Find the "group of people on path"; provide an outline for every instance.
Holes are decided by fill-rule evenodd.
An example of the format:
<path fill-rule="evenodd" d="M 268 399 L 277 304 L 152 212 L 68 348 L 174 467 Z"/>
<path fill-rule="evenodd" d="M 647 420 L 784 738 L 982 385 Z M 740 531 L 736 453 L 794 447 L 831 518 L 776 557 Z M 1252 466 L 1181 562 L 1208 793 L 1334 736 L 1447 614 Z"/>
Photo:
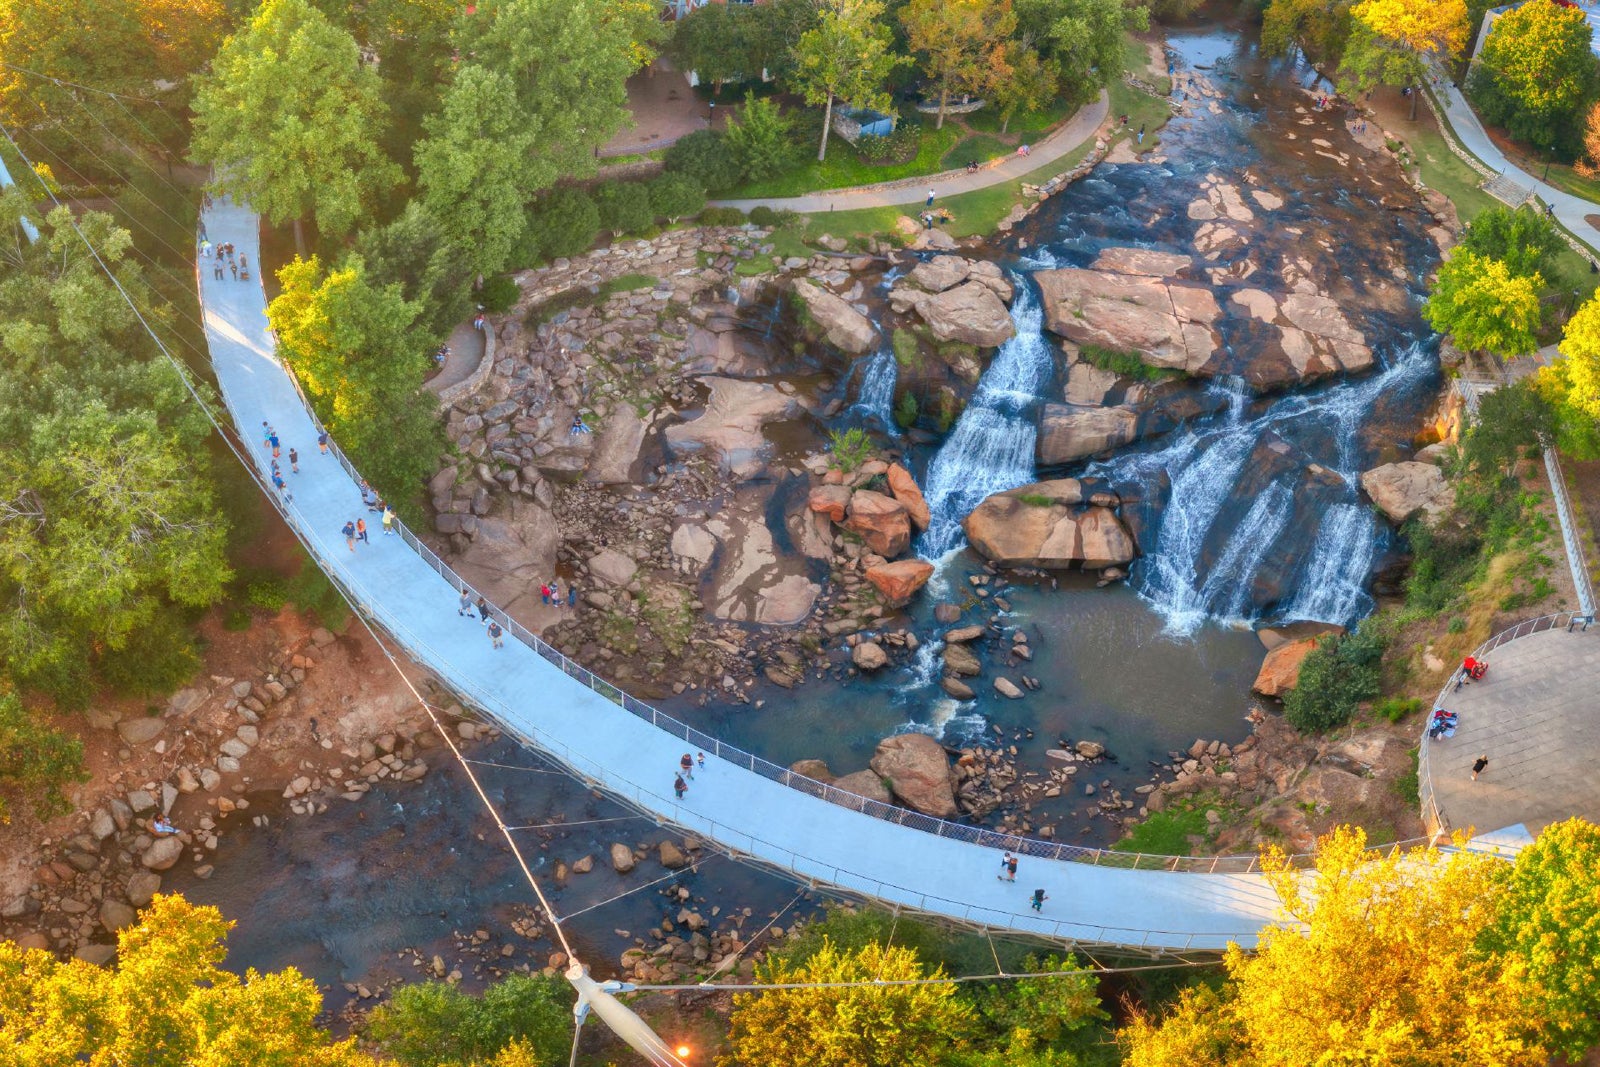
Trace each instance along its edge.
<path fill-rule="evenodd" d="M 696 758 L 686 751 L 680 758 L 679 768 L 674 780 L 674 792 L 677 799 L 681 801 L 687 793 L 688 787 L 688 781 L 693 781 L 696 766 L 703 771 L 706 765 L 706 760 L 704 752 L 699 752 Z"/>
<path fill-rule="evenodd" d="M 235 259 L 235 246 L 229 242 L 213 246 L 209 240 L 203 239 L 201 243 L 202 258 L 212 258 L 212 251 L 214 247 L 213 272 L 215 280 L 224 280 L 226 268 L 235 280 L 250 281 L 250 272 L 246 255 L 239 253 Z"/>
<path fill-rule="evenodd" d="M 392 536 L 395 532 L 396 517 L 389 505 L 379 497 L 364 479 L 360 484 L 362 501 L 369 513 L 375 513 L 379 515 L 384 534 Z M 341 531 L 347 542 L 347 546 L 351 552 L 355 552 L 357 543 L 370 544 L 366 520 L 359 516 L 346 522 Z M 326 455 L 326 447 L 322 452 Z"/>

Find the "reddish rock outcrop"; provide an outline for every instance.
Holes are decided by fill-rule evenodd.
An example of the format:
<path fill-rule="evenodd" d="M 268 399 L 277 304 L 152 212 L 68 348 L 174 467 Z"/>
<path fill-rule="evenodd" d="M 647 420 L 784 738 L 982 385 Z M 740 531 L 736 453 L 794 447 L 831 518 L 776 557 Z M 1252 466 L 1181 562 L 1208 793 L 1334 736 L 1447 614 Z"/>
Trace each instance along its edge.
<path fill-rule="evenodd" d="M 1080 565 L 1086 569 L 1099 569 L 1130 563 L 1138 552 L 1132 536 L 1112 507 L 1081 504 L 1083 486 L 1076 479 L 1036 483 L 987 497 L 962 523 L 974 549 L 997 564 L 1057 569 Z"/>
<path fill-rule="evenodd" d="M 887 480 L 890 491 L 894 498 L 904 505 L 913 524 L 920 530 L 926 529 L 930 521 L 930 511 L 923 494 L 910 472 L 901 463 L 890 464 L 887 470 Z"/>
<path fill-rule="evenodd" d="M 865 573 L 866 578 L 880 593 L 890 606 L 898 607 L 908 602 L 914 594 L 922 588 L 933 574 L 934 568 L 932 564 L 919 559 L 908 559 L 869 567 Z"/>
<path fill-rule="evenodd" d="M 1307 655 L 1318 646 L 1318 638 L 1309 638 L 1279 645 L 1268 653 L 1252 686 L 1253 691 L 1266 697 L 1279 697 L 1296 687 L 1302 664 Z"/>
<path fill-rule="evenodd" d="M 891 497 L 869 490 L 857 490 L 849 501 L 846 528 L 860 535 L 873 552 L 888 559 L 898 556 L 910 546 L 910 520 L 905 506 Z"/>
<path fill-rule="evenodd" d="M 824 515 L 833 522 L 843 522 L 852 494 L 852 490 L 840 484 L 824 484 L 812 488 L 807 505 L 812 512 Z"/>

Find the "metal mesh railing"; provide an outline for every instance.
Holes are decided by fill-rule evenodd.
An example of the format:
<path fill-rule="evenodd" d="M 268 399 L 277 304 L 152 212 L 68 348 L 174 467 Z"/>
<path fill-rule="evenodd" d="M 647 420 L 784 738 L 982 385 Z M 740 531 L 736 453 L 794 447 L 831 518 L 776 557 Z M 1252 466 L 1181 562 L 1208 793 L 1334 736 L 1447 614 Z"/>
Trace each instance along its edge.
<path fill-rule="evenodd" d="M 1577 626 L 1585 632 L 1594 621 L 1593 613 L 1585 611 L 1566 611 L 1539 616 L 1519 623 L 1490 637 L 1469 654 L 1473 659 L 1482 658 L 1511 641 L 1554 629 L 1563 628 L 1570 632 Z M 1418 757 L 1418 783 L 1423 819 L 1431 834 L 1446 833 L 1453 829 L 1447 817 L 1438 803 L 1431 779 L 1430 766 L 1430 733 L 1432 715 L 1430 711 L 1423 728 Z M 1450 696 L 1459 686 L 1463 678 L 1463 671 L 1458 666 L 1446 679 L 1431 710 L 1445 708 Z"/>
<path fill-rule="evenodd" d="M 683 740 L 692 748 L 800 792 L 866 815 L 941 837 L 1026 856 L 1123 869 L 1216 874 L 1251 874 L 1262 870 L 1258 855 L 1175 856 L 1101 849 L 1005 833 L 983 827 L 944 820 L 855 794 L 800 774 L 731 745 L 656 709 L 564 655 L 491 602 L 398 518 L 394 525 L 401 539 L 454 588 L 488 604 L 491 615 L 514 638 L 562 672 L 650 725 Z M 685 813 L 674 821 L 691 828 L 706 818 L 619 776 L 614 768 L 596 768 L 593 775 L 583 770 L 588 761 L 553 738 L 526 735 L 495 697 L 448 670 L 450 660 L 405 627 L 402 621 L 392 617 L 382 624 L 417 660 L 435 669 L 508 733 L 557 756 L 585 778 L 604 783 L 607 791 L 623 797 L 648 798 L 649 811 Z M 320 553 L 308 537 L 300 539 L 319 566 L 369 618 L 378 618 L 361 591 L 344 580 L 338 567 Z M 293 370 L 273 353 L 319 434 L 325 431 Z M 355 482 L 364 482 L 358 470 L 330 435 L 329 451 Z M 263 482 L 263 489 L 293 529 L 300 525 L 289 504 Z M 1299 868 L 1313 865 L 1316 853 L 1290 855 L 1289 862 Z M 1428 842 L 1417 837 L 1383 846 L 1388 852 Z M 796 874 L 807 874 L 797 854 L 792 865 Z M 736 837 L 752 837 L 742 830 L 725 828 Z M 229 391 L 218 379 L 225 401 Z M 250 473 L 261 481 L 259 470 Z M 918 893 L 930 900 L 942 899 Z"/>

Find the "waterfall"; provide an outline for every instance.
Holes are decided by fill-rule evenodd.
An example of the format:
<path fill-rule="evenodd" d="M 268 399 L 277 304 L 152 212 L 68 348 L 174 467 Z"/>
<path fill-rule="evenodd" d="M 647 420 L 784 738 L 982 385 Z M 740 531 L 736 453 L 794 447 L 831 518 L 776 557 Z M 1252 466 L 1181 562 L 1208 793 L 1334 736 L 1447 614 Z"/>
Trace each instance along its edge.
<path fill-rule="evenodd" d="M 876 419 L 889 434 L 898 436 L 899 430 L 893 418 L 893 402 L 897 379 L 897 362 L 892 350 L 882 350 L 862 363 L 862 378 L 856 402 L 851 408 L 868 420 Z"/>
<path fill-rule="evenodd" d="M 1258 569 L 1287 527 L 1293 503 L 1290 487 L 1275 483 L 1256 496 L 1210 567 L 1204 567 L 1204 550 L 1224 510 L 1244 504 L 1234 494 L 1247 460 L 1262 435 L 1270 431 L 1297 441 L 1324 433 L 1335 451 L 1332 466 L 1350 487 L 1348 500 L 1330 506 L 1321 518 L 1309 557 L 1297 570 L 1300 583 L 1278 617 L 1349 624 L 1372 607 L 1365 587 L 1375 553 L 1376 528 L 1355 495 L 1362 456 L 1361 429 L 1382 399 L 1413 387 L 1432 371 L 1425 344 L 1411 344 L 1375 375 L 1279 398 L 1253 419 L 1238 383 L 1214 382 L 1208 388 L 1228 391 L 1230 403 L 1224 411 L 1155 450 L 1125 455 L 1091 467 L 1089 471 L 1125 484 L 1150 486 L 1164 473 L 1171 485 L 1151 544 L 1148 537 L 1133 573 L 1138 592 L 1164 617 L 1168 634 L 1189 635 L 1209 617 L 1255 621 L 1261 608 L 1250 598 Z"/>
<path fill-rule="evenodd" d="M 1324 513 L 1309 561 L 1301 578 L 1297 595 L 1283 614 L 1288 621 L 1305 620 L 1345 624 L 1368 613 L 1373 603 L 1364 587 L 1374 554 L 1374 527 L 1371 510 L 1357 503 L 1341 503 L 1333 506 Z"/>
<path fill-rule="evenodd" d="M 1287 526 L 1293 503 L 1293 492 L 1281 482 L 1274 482 L 1254 500 L 1245 517 L 1234 530 L 1216 562 L 1211 568 L 1199 593 L 1199 599 L 1207 614 L 1227 619 L 1249 618 L 1250 613 L 1251 579 L 1267 554 Z"/>
<path fill-rule="evenodd" d="M 1258 431 L 1249 425 L 1225 431 L 1202 447 L 1203 438 L 1192 433 L 1152 457 L 1172 475 L 1171 491 L 1156 541 L 1140 569 L 1140 591 L 1166 619 L 1168 633 L 1191 634 L 1208 615 L 1206 582 L 1199 573 L 1203 547 L 1226 502 L 1254 445 Z"/>
<path fill-rule="evenodd" d="M 1015 277 L 1016 296 L 1010 313 L 1017 335 L 1003 344 L 980 380 L 978 387 L 952 432 L 926 470 L 924 492 L 932 518 L 918 545 L 918 553 L 928 559 L 941 558 L 964 541 L 960 523 L 986 496 L 1032 482 L 1037 428 L 1032 408 L 1054 369 L 1054 352 L 1042 333 L 1042 310 L 1038 296 L 1028 281 Z"/>

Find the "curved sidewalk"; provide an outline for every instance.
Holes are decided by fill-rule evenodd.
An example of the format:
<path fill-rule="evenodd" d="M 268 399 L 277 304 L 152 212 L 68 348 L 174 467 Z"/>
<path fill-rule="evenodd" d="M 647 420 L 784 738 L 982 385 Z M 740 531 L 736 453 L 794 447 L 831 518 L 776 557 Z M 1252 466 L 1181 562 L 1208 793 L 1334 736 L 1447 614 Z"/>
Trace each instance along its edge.
<path fill-rule="evenodd" d="M 1433 86 L 1435 100 L 1441 104 L 1452 131 L 1465 148 L 1490 168 L 1503 174 L 1518 184 L 1531 189 L 1551 208 L 1555 216 L 1568 231 L 1595 251 L 1600 251 L 1600 231 L 1585 216 L 1600 214 L 1600 205 L 1573 195 L 1539 180 L 1508 161 L 1486 132 L 1479 119 L 1460 91 L 1448 78 L 1439 77 Z"/>
<path fill-rule="evenodd" d="M 1109 94 L 1103 89 L 1098 100 L 1079 109 L 1075 114 L 1037 145 L 1030 146 L 1029 156 L 1012 155 L 975 173 L 959 170 L 867 186 L 829 190 L 795 197 L 716 200 L 710 203 L 745 210 L 760 206 L 803 213 L 811 213 L 924 203 L 929 188 L 941 199 L 1018 180 L 1060 159 L 1091 139 L 1109 112 Z"/>
<path fill-rule="evenodd" d="M 261 429 L 264 420 L 304 456 L 283 513 L 320 566 L 412 656 L 473 705 L 531 746 L 552 755 L 585 781 L 725 850 L 843 892 L 968 923 L 1055 939 L 1154 950 L 1218 950 L 1231 941 L 1253 947 L 1261 926 L 1277 917 L 1277 899 L 1259 874 L 1132 870 L 1026 855 L 1015 884 L 997 880 L 1001 836 L 900 812 L 894 817 L 935 827 L 936 833 L 872 816 L 801 790 L 810 783 L 741 753 L 721 759 L 716 739 L 667 732 L 682 726 L 596 680 L 587 672 L 512 636 L 495 650 L 478 621 L 457 614 L 458 592 L 437 569 L 432 554 L 403 535 L 385 537 L 374 524 L 370 543 L 350 552 L 340 531 L 345 521 L 365 515 L 356 483 L 337 457 L 317 455 L 315 423 L 274 350 L 259 282 L 213 281 L 202 272 L 199 282 L 208 345 L 222 395 L 258 470 L 270 464 Z M 228 241 L 259 262 L 256 215 L 221 200 L 204 216 L 212 241 Z M 672 778 L 683 751 L 701 746 L 708 757 L 683 801 L 672 800 Z M 1039 887 L 1049 895 L 1042 914 L 1030 910 L 1028 896 Z M 1059 855 L 1087 851 L 1039 842 Z"/>

